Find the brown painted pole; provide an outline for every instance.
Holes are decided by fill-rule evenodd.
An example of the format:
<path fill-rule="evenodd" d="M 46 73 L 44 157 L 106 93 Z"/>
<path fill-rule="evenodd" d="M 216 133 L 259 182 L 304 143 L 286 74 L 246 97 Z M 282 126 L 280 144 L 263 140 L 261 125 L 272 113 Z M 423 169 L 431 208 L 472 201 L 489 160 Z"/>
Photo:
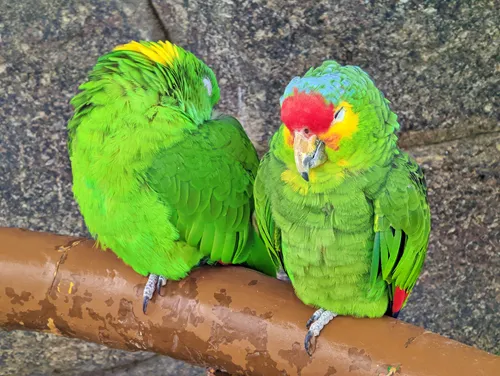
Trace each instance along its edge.
<path fill-rule="evenodd" d="M 141 309 L 141 295 L 146 279 L 136 274 L 111 253 L 95 249 L 91 240 L 12 229 L 0 228 L 0 326 L 9 329 L 26 329 L 49 332 L 82 339 L 128 350 L 146 350 L 164 354 L 193 363 L 225 370 L 232 374 L 265 375 L 412 375 L 419 376 L 500 375 L 500 358 L 394 319 L 359 319 L 339 317 L 327 326 L 318 339 L 315 353 L 310 358 L 303 348 L 304 324 L 314 310 L 298 301 L 289 284 L 241 267 L 206 267 L 193 271 L 189 277 L 180 282 L 169 281 L 163 291 L 163 296 L 152 301 L 145 316 Z"/>

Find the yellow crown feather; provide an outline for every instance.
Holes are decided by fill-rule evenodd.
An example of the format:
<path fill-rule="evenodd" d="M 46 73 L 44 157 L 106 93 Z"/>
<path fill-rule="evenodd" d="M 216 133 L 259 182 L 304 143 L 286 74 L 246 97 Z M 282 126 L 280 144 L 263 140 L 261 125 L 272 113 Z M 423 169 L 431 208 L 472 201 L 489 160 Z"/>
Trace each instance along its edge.
<path fill-rule="evenodd" d="M 132 42 L 115 47 L 113 51 L 132 51 L 137 52 L 142 54 L 151 60 L 160 64 L 167 65 L 172 65 L 175 60 L 179 57 L 179 52 L 177 46 L 167 41 L 150 42 L 144 42 L 130 41 Z"/>

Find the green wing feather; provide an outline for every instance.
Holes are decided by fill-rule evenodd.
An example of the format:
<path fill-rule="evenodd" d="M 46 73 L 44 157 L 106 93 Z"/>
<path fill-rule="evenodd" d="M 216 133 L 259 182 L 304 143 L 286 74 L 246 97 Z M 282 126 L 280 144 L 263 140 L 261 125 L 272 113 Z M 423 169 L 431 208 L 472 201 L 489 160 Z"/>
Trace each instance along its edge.
<path fill-rule="evenodd" d="M 427 200 L 427 192 L 425 179 L 421 170 L 417 163 L 405 153 L 401 153 L 396 156 L 386 184 L 374 201 L 375 215 L 375 238 L 370 279 L 372 287 L 379 275 L 391 286 L 390 293 L 393 301 L 396 288 L 404 290 L 405 294 L 402 306 L 406 303 L 407 297 L 413 288 L 421 271 L 426 255 L 430 231 L 430 212 Z"/>
<path fill-rule="evenodd" d="M 179 240 L 199 249 L 212 262 L 217 262 L 237 264 L 248 262 L 261 271 L 273 275 L 276 269 L 267 255 L 264 245 L 257 242 L 251 222 L 253 187 L 254 178 L 258 167 L 258 157 L 254 148 L 240 124 L 237 120 L 231 117 L 224 117 L 204 123 L 181 142 L 159 153 L 156 157 L 147 175 L 149 184 L 174 211 L 172 222 L 179 231 Z"/>
<path fill-rule="evenodd" d="M 273 262 L 277 267 L 281 266 L 284 267 L 283 259 L 281 249 L 281 231 L 276 225 L 273 219 L 269 197 L 266 192 L 265 181 L 263 177 L 268 171 L 268 166 L 270 155 L 268 152 L 261 161 L 254 187 L 255 217 L 259 235 L 266 247 Z"/>

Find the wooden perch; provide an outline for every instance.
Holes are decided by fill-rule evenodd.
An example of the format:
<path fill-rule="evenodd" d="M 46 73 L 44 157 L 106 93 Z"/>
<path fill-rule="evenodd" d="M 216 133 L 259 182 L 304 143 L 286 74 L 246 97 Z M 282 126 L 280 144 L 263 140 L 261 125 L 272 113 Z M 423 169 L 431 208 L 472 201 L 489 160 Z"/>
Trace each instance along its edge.
<path fill-rule="evenodd" d="M 500 373 L 500 358 L 391 318 L 371 319 L 337 318 L 320 334 L 314 356 L 309 357 L 303 347 L 305 324 L 314 309 L 302 304 L 295 296 L 291 285 L 241 267 L 205 267 L 193 271 L 189 277 L 179 282 L 169 281 L 162 291 L 163 296 L 154 298 L 145 316 L 141 309 L 141 295 L 146 279 L 134 272 L 112 253 L 98 250 L 90 240 L 12 229 L 0 228 L 0 326 L 5 328 L 44 331 L 104 344 L 115 348 L 152 351 L 200 365 L 213 367 L 235 374 L 262 375 L 413 375 L 417 376 L 472 375 L 492 376 Z"/>

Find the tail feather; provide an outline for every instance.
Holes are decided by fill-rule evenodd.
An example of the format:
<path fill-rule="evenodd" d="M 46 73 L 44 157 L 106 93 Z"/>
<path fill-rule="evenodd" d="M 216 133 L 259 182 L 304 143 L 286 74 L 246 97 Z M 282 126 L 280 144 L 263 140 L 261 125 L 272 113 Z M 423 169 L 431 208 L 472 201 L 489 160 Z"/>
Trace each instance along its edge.
<path fill-rule="evenodd" d="M 273 277 L 276 277 L 278 271 L 278 267 L 273 261 L 264 243 L 252 228 L 249 235 L 244 254 L 246 254 L 246 260 L 241 261 L 251 268 L 266 274 Z"/>

